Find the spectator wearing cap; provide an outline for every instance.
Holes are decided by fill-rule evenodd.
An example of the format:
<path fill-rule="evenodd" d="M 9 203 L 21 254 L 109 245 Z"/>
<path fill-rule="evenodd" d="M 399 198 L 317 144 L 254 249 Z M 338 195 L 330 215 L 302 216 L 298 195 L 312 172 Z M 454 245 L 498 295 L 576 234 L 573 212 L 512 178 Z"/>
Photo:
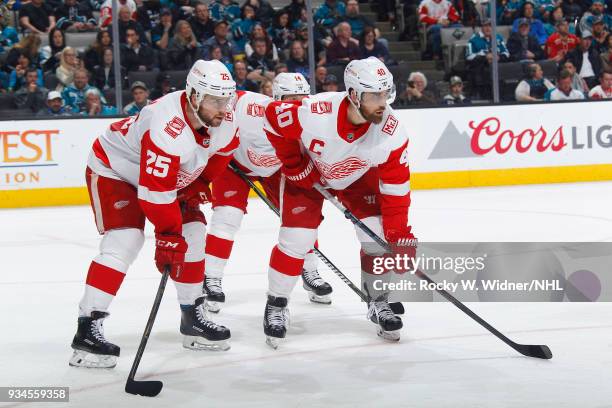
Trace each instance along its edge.
<path fill-rule="evenodd" d="M 36 74 L 36 80 L 39 86 L 43 86 L 43 74 L 41 69 L 35 67 L 31 62 L 25 50 L 19 49 L 18 54 L 17 63 L 14 69 L 10 73 L 8 87 L 9 91 L 16 91 L 23 87 L 28 85 L 30 82 L 27 77 L 28 72 L 33 69 Z"/>
<path fill-rule="evenodd" d="M 602 70 L 612 71 L 612 34 L 607 36 L 607 45 L 608 45 L 607 49 L 604 53 L 600 54 L 600 58 L 602 67 Z"/>
<path fill-rule="evenodd" d="M 362 58 L 362 53 L 359 47 L 359 43 L 351 37 L 351 28 L 349 24 L 345 22 L 340 22 L 336 28 L 336 38 L 331 42 L 327 48 L 326 55 L 328 65 L 347 65 L 352 60 Z"/>
<path fill-rule="evenodd" d="M 214 23 L 210 16 L 208 5 L 204 3 L 197 3 L 194 8 L 194 14 L 188 21 L 191 26 L 197 41 L 203 44 L 206 40 L 214 35 Z"/>
<path fill-rule="evenodd" d="M 55 18 L 53 15 L 53 8 L 43 0 L 31 0 L 30 2 L 22 6 L 19 10 L 19 23 L 23 30 L 34 33 L 39 34 L 47 33 L 55 26 L 56 22 Z"/>
<path fill-rule="evenodd" d="M 122 6 L 119 10 L 118 28 L 119 34 L 119 40 L 120 44 L 126 44 L 127 30 L 132 29 L 138 33 L 139 37 L 142 42 L 148 42 L 144 29 L 141 24 L 132 18 L 132 14 L 130 10 L 127 6 Z M 108 26 L 108 30 L 112 38 L 112 25 Z"/>
<path fill-rule="evenodd" d="M 271 26 L 275 13 L 275 11 L 271 4 L 266 0 L 246 0 L 243 6 L 248 5 L 254 8 L 255 12 L 255 20 L 259 21 L 266 27 Z"/>
<path fill-rule="evenodd" d="M 515 97 L 518 102 L 527 102 L 540 101 L 544 99 L 546 93 L 550 90 L 554 88 L 554 86 L 548 79 L 544 78 L 543 70 L 539 64 L 533 63 L 527 67 L 527 73 L 525 78 L 519 82 L 515 91 Z"/>
<path fill-rule="evenodd" d="M 612 99 L 612 71 L 603 71 L 603 69 L 599 77 L 600 83 L 591 90 L 588 95 L 590 99 Z"/>
<path fill-rule="evenodd" d="M 549 37 L 546 43 L 546 49 L 548 58 L 558 62 L 562 61 L 566 57 L 567 53 L 574 49 L 578 45 L 580 41 L 577 36 L 574 35 L 569 32 L 569 24 L 566 20 L 557 21 L 556 28 L 556 32 Z"/>
<path fill-rule="evenodd" d="M 334 27 L 345 17 L 346 13 L 346 8 L 345 4 L 341 1 L 337 0 L 326 0 L 316 11 L 313 17 L 315 23 L 320 26 L 328 30 L 330 30 Z"/>
<path fill-rule="evenodd" d="M 592 47 L 592 34 L 585 30 L 581 35 L 580 44 L 575 49 L 568 53 L 566 59 L 572 62 L 581 78 L 585 80 L 590 89 L 591 88 L 597 85 L 597 78 L 599 77 L 601 70 L 601 61 L 598 53 Z"/>
<path fill-rule="evenodd" d="M 155 52 L 147 43 L 142 43 L 138 32 L 131 28 L 126 31 L 126 43 L 121 45 L 121 63 L 127 72 L 138 71 L 150 71 L 156 68 L 157 60 Z"/>
<path fill-rule="evenodd" d="M 100 11 L 99 24 L 100 28 L 105 28 L 111 25 L 112 21 L 112 10 L 113 0 L 105 0 L 100 7 Z M 127 7 L 130 13 L 130 16 L 136 16 L 137 6 L 134 0 L 118 0 L 117 3 L 120 11 L 123 6 Z"/>
<path fill-rule="evenodd" d="M 216 21 L 214 31 L 214 36 L 210 38 L 204 42 L 203 47 L 204 58 L 210 60 L 210 51 L 213 46 L 217 46 L 221 48 L 222 55 L 232 61 L 234 60 L 235 47 L 232 41 L 228 40 L 228 23 L 225 21 Z"/>
<path fill-rule="evenodd" d="M 440 32 L 442 28 L 449 27 L 456 27 L 461 26 L 460 21 L 460 16 L 452 3 L 447 0 L 423 0 L 419 6 L 419 21 L 427 25 L 427 40 L 428 38 L 427 52 L 432 55 L 434 59 L 440 59 L 442 51 L 441 48 L 441 36 Z"/>
<path fill-rule="evenodd" d="M 471 104 L 471 100 L 466 97 L 463 93 L 463 83 L 462 79 L 458 76 L 454 76 L 450 78 L 450 85 L 449 94 L 445 95 L 442 100 L 442 105 L 452 105 Z"/>
<path fill-rule="evenodd" d="M 81 115 L 86 116 L 112 116 L 118 114 L 117 110 L 114 106 L 110 106 L 106 105 L 102 98 L 101 94 L 99 90 L 95 88 L 89 88 L 85 93 L 84 103 L 83 107 L 81 111 Z"/>
<path fill-rule="evenodd" d="M 86 92 L 93 89 L 97 91 L 100 96 L 100 92 L 96 87 L 89 84 L 89 74 L 86 69 L 78 69 L 74 75 L 74 83 L 63 89 L 62 94 L 65 104 L 71 108 L 73 112 L 80 112 L 84 109 Z M 106 102 L 102 96 L 102 102 Z"/>
<path fill-rule="evenodd" d="M 572 88 L 587 95 L 589 91 L 589 88 L 585 81 L 581 78 L 577 72 L 575 65 L 569 60 L 565 60 L 561 65 L 562 69 L 568 71 L 572 76 Z"/>
<path fill-rule="evenodd" d="M 167 51 L 169 68 L 175 70 L 188 70 L 202 56 L 201 45 L 196 39 L 188 22 L 184 20 L 181 20 L 177 22 L 175 34 L 171 40 Z"/>
<path fill-rule="evenodd" d="M 392 59 L 386 46 L 380 41 L 376 39 L 376 35 L 374 29 L 368 26 L 363 30 L 362 35 L 360 39 L 360 47 L 362 58 L 375 57 L 381 60 L 386 65 L 393 65 L 397 63 Z"/>
<path fill-rule="evenodd" d="M 97 27 L 96 21 L 89 6 L 84 3 L 77 3 L 77 0 L 64 0 L 62 5 L 56 8 L 55 11 L 54 16 L 56 20 L 56 26 L 63 31 L 74 32 L 94 31 Z"/>
<path fill-rule="evenodd" d="M 161 72 L 156 79 L 156 84 L 151 96 L 151 99 L 154 100 L 158 99 L 172 92 L 176 91 L 176 88 L 172 86 L 171 82 L 171 78 L 169 74 Z"/>
<path fill-rule="evenodd" d="M 103 90 L 111 89 L 116 87 L 116 76 L 114 71 L 113 56 L 113 50 L 111 47 L 107 47 L 104 51 L 103 56 L 103 61 L 102 65 L 96 66 L 92 73 L 92 81 L 95 86 L 100 89 Z M 119 85 L 122 89 L 123 80 L 126 76 L 125 68 L 122 67 L 120 76 Z"/>
<path fill-rule="evenodd" d="M 557 86 L 546 93 L 544 99 L 549 101 L 570 100 L 581 100 L 585 99 L 584 93 L 577 90 L 572 87 L 573 76 L 571 72 L 567 70 L 563 69 L 559 73 L 557 79 Z"/>
<path fill-rule="evenodd" d="M 323 84 L 322 88 L 324 92 L 337 92 L 339 88 L 338 80 L 336 76 L 332 74 L 328 74 L 330 75 L 327 75 Z"/>
<path fill-rule="evenodd" d="M 490 19 L 483 22 L 482 30 L 473 34 L 468 43 L 466 50 L 466 62 L 473 92 L 472 97 L 483 97 L 487 98 L 490 94 L 491 83 L 490 66 L 493 60 L 492 47 L 492 43 L 493 33 Z M 505 42 L 503 38 L 500 34 L 496 34 L 497 55 L 499 62 L 505 62 L 509 60 L 510 55 Z"/>
<path fill-rule="evenodd" d="M 254 53 L 247 59 L 249 72 L 248 77 L 250 79 L 258 82 L 266 79 L 273 80 L 275 75 L 274 70 L 276 63 L 266 55 L 266 42 L 262 39 L 256 39 L 254 42 Z"/>
<path fill-rule="evenodd" d="M 210 14 L 213 20 L 217 21 L 223 21 L 232 22 L 236 19 L 240 17 L 240 9 L 238 3 L 231 0 L 215 0 L 210 7 Z"/>
<path fill-rule="evenodd" d="M 247 66 L 245 62 L 241 60 L 234 62 L 234 67 L 233 76 L 236 83 L 236 89 L 245 91 L 258 92 L 258 87 L 257 83 L 247 77 L 248 73 Z"/>
<path fill-rule="evenodd" d="M 241 18 L 234 21 L 231 25 L 232 38 L 238 51 L 244 52 L 244 48 L 251 32 L 256 23 L 255 16 L 255 9 L 246 3 L 241 10 Z"/>
<path fill-rule="evenodd" d="M 71 116 L 73 112 L 72 112 L 70 108 L 65 106 L 61 94 L 57 91 L 50 91 L 47 95 L 46 100 L 46 104 L 42 109 L 38 111 L 37 116 Z"/>
<path fill-rule="evenodd" d="M 526 18 L 521 18 L 518 23 L 518 32 L 512 32 L 508 40 L 508 49 L 510 53 L 510 59 L 513 61 L 534 61 L 544 59 L 545 55 L 544 51 L 540 46 L 537 38 L 530 33 L 530 21 Z"/>
<path fill-rule="evenodd" d="M 608 36 L 610 35 L 606 29 L 606 27 L 604 24 L 602 16 L 598 16 L 593 18 L 592 28 L 593 40 L 592 47 L 600 54 L 605 53 L 608 49 Z"/>
<path fill-rule="evenodd" d="M 143 108 L 151 103 L 151 101 L 149 98 L 149 90 L 145 83 L 140 81 L 136 81 L 131 85 L 130 90 L 132 95 L 133 101 L 124 107 L 123 112 L 128 115 L 131 116 L 138 114 Z"/>
<path fill-rule="evenodd" d="M 302 42 L 297 40 L 293 41 L 290 47 L 289 57 L 287 61 L 287 67 L 289 72 L 302 74 L 306 79 L 310 78 L 309 63 Z"/>
<path fill-rule="evenodd" d="M 593 1 L 588 11 L 585 12 L 580 20 L 579 26 L 581 32 L 588 31 L 593 33 L 593 23 L 599 18 L 601 18 L 607 30 L 612 29 L 612 16 L 605 13 L 606 6 L 604 0 L 593 0 Z"/>
<path fill-rule="evenodd" d="M 519 32 L 519 24 L 523 22 L 523 19 L 527 19 L 529 23 L 529 33 L 537 39 L 539 45 L 545 45 L 548 35 L 544 26 L 541 20 L 537 19 L 534 15 L 534 4 L 530 2 L 525 2 L 522 7 L 521 12 L 521 17 L 516 19 L 513 24 L 512 32 Z"/>
<path fill-rule="evenodd" d="M 39 69 L 31 67 L 26 70 L 24 77 L 25 83 L 14 93 L 14 100 L 17 107 L 22 110 L 28 110 L 34 114 L 44 107 L 48 90 L 41 85 L 41 77 L 38 75 L 42 75 Z"/>
<path fill-rule="evenodd" d="M 154 48 L 161 50 L 166 50 L 168 46 L 170 40 L 174 35 L 174 23 L 173 16 L 171 10 L 167 8 L 163 8 L 160 12 L 160 23 L 154 27 L 151 31 L 151 38 Z"/>
<path fill-rule="evenodd" d="M 309 41 L 308 32 L 308 27 L 305 23 L 300 22 L 296 25 L 295 34 L 295 39 L 301 41 L 304 46 L 307 56 L 308 54 Z M 325 46 L 324 46 L 322 41 L 316 40 L 317 36 L 315 31 L 314 52 L 316 64 L 318 66 L 326 64 Z"/>
<path fill-rule="evenodd" d="M 413 72 L 409 75 L 407 83 L 404 85 L 404 89 L 399 94 L 398 105 L 431 105 L 436 103 L 433 93 L 426 89 L 428 84 L 426 76 L 420 72 Z"/>

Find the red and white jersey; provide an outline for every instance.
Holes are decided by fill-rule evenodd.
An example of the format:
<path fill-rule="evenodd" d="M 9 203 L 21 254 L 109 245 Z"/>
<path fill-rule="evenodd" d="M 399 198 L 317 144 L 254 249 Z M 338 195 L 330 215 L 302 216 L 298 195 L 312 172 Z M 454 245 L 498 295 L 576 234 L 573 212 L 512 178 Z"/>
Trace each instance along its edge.
<path fill-rule="evenodd" d="M 433 0 L 423 0 L 419 6 L 419 20 L 429 25 L 437 24 L 439 19 L 445 18 L 451 22 L 456 22 L 461 18 L 450 1 L 446 0 L 437 1 Z"/>
<path fill-rule="evenodd" d="M 262 94 L 244 91 L 238 91 L 238 98 L 234 110 L 234 117 L 240 132 L 240 142 L 239 146 L 234 153 L 234 160 L 238 162 L 244 168 L 250 170 L 247 174 L 253 176 L 268 177 L 280 170 L 281 162 L 277 156 L 274 148 L 269 141 L 264 131 L 265 108 L 273 100 L 267 96 Z"/>
<path fill-rule="evenodd" d="M 139 201 L 147 217 L 156 227 L 156 232 L 167 233 L 181 233 L 181 216 L 177 200 L 177 190 L 187 186 L 202 174 L 213 168 L 226 166 L 238 144 L 238 135 L 231 110 L 219 127 L 195 130 L 188 121 L 186 111 L 188 107 L 185 91 L 177 91 L 169 94 L 144 107 L 138 115 L 126 118 L 112 124 L 94 143 L 88 166 L 96 173 L 103 176 L 123 180 L 137 188 Z"/>
<path fill-rule="evenodd" d="M 103 28 L 109 26 L 112 22 L 112 0 L 107 0 L 101 5 L 100 9 L 99 26 Z M 130 11 L 132 16 L 134 17 L 137 10 L 137 6 L 134 0 L 127 0 L 123 1 L 119 0 L 118 3 L 118 7 L 120 8 L 124 6 L 128 7 Z"/>
<path fill-rule="evenodd" d="M 407 154 L 408 134 L 391 107 L 387 107 L 380 124 L 351 125 L 347 117 L 349 102 L 344 92 L 329 92 L 315 95 L 305 99 L 299 104 L 274 101 L 268 105 L 266 112 L 266 127 L 270 140 L 274 137 L 299 140 L 330 188 L 337 190 L 345 189 L 362 176 L 372 167 L 379 167 L 381 179 L 380 187 L 381 193 L 400 196 L 406 195 L 409 190 L 409 176 Z M 283 159 L 282 147 L 276 149 L 279 158 Z"/>

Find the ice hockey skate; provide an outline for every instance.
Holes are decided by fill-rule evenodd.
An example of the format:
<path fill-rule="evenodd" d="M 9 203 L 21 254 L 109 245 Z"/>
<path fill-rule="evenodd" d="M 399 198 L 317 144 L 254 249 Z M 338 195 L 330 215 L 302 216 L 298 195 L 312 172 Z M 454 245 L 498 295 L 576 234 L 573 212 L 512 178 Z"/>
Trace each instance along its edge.
<path fill-rule="evenodd" d="M 367 316 L 372 322 L 378 325 L 377 335 L 382 338 L 388 341 L 400 341 L 400 330 L 403 326 L 401 318 L 395 315 L 388 302 L 388 294 L 383 294 L 376 299 L 370 302 L 369 305 Z"/>
<path fill-rule="evenodd" d="M 220 303 L 225 303 L 225 295 L 222 289 L 222 278 L 212 278 L 206 277 L 204 281 L 203 287 L 205 296 L 205 301 L 204 305 L 206 310 L 213 313 L 218 313 L 220 310 Z"/>
<path fill-rule="evenodd" d="M 289 310 L 287 306 L 288 301 L 287 298 L 268 295 L 268 300 L 265 308 L 263 325 L 267 344 L 274 349 L 277 349 L 280 343 L 281 339 L 285 338 L 289 323 Z"/>
<path fill-rule="evenodd" d="M 314 270 L 308 271 L 304 269 L 302 273 L 303 288 L 308 292 L 308 296 L 311 302 L 323 304 L 331 304 L 331 294 L 333 290 L 330 284 L 324 281 L 318 273 L 316 269 Z"/>
<path fill-rule="evenodd" d="M 183 345 L 187 349 L 198 350 L 225 351 L 230 348 L 229 338 L 231 337 L 230 329 L 215 323 L 207 318 L 206 311 L 203 305 L 204 301 L 204 297 L 200 297 L 195 302 L 195 304 L 182 308 L 182 313 L 180 331 L 184 336 Z"/>
<path fill-rule="evenodd" d="M 93 311 L 90 317 L 79 317 L 77 331 L 72 342 L 73 354 L 69 361 L 69 366 L 93 368 L 114 368 L 117 362 L 117 358 L 120 354 L 120 347 L 107 341 L 104 336 L 103 327 L 103 320 L 110 314 L 99 311 Z"/>

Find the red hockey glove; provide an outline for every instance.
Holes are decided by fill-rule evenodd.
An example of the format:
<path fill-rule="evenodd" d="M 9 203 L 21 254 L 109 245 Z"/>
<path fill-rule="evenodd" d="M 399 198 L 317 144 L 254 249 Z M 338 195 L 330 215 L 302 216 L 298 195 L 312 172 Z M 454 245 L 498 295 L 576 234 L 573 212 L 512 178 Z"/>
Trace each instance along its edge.
<path fill-rule="evenodd" d="M 385 231 L 385 239 L 390 245 L 395 254 L 399 254 L 411 261 L 416 258 L 416 252 L 418 243 L 417 239 L 411 231 L 411 226 L 404 226 L 403 228 L 397 229 L 390 229 Z M 403 273 L 413 271 L 413 267 L 412 262 L 407 262 L 409 266 L 407 270 L 397 270 L 396 273 Z"/>
<path fill-rule="evenodd" d="M 176 279 L 181 273 L 183 268 L 185 255 L 187 248 L 187 244 L 182 235 L 168 234 L 156 234 L 156 243 L 155 260 L 158 270 L 163 273 L 166 266 L 170 266 L 171 270 L 170 275 Z"/>
<path fill-rule="evenodd" d="M 182 204 L 184 203 L 189 209 L 198 209 L 199 205 L 211 202 L 212 198 L 212 194 L 207 181 L 201 178 L 197 178 L 196 180 L 184 188 L 179 190 L 177 195 L 178 201 Z"/>
<path fill-rule="evenodd" d="M 298 187 L 304 189 L 312 189 L 313 185 L 318 183 L 325 186 L 325 182 L 318 170 L 308 156 L 304 155 L 301 161 L 297 167 L 289 168 L 283 165 L 282 172 L 288 180 Z"/>

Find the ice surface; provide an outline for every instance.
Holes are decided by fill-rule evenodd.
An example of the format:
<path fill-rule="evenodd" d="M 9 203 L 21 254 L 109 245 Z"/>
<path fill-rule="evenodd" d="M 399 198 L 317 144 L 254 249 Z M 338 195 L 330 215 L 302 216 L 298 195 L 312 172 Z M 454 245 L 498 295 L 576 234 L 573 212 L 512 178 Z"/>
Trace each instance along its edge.
<path fill-rule="evenodd" d="M 335 287 L 331 306 L 311 304 L 299 284 L 291 300 L 292 327 L 285 342 L 275 352 L 265 345 L 262 324 L 269 252 L 275 243 L 278 221 L 262 202 L 252 199 L 223 282 L 228 300 L 215 320 L 232 328 L 232 349 L 227 352 L 196 352 L 183 349 L 178 329 L 180 316 L 174 288 L 170 283 L 137 376 L 165 381 L 161 395 L 152 399 L 125 394 L 123 389 L 160 277 L 154 267 L 151 231 L 147 229 L 147 241 L 110 310 L 112 314 L 105 324 L 107 338 L 122 347 L 118 366 L 111 371 L 69 368 L 70 342 L 76 328 L 77 307 L 89 262 L 96 253 L 99 240 L 89 207 L 0 210 L 0 386 L 70 386 L 70 404 L 39 403 L 25 406 L 128 407 L 400 407 L 612 407 L 612 303 L 585 304 L 501 303 L 469 305 L 478 313 L 517 342 L 550 345 L 555 358 L 545 361 L 522 357 L 447 303 L 407 304 L 401 343 L 387 344 L 375 336 L 375 327 L 365 319 L 366 305 L 323 265 L 320 273 Z M 414 191 L 410 216 L 416 235 L 423 241 L 612 241 L 612 182 L 518 187 Z M 319 237 L 320 249 L 357 283 L 359 277 L 357 245 L 351 224 L 328 205 Z"/>

